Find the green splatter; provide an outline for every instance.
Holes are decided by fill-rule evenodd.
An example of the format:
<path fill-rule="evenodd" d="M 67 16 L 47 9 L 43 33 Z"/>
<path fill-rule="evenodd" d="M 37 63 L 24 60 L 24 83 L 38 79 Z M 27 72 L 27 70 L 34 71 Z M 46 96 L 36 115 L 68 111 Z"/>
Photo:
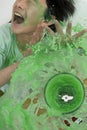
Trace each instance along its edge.
<path fill-rule="evenodd" d="M 87 38 L 84 36 L 80 37 L 77 41 L 73 40 L 71 44 L 67 43 L 65 45 L 61 44 L 61 40 L 60 36 L 51 36 L 47 33 L 46 33 L 40 42 L 33 46 L 32 47 L 34 54 L 30 56 L 23 59 L 19 65 L 19 66 L 15 72 L 13 73 L 11 82 L 10 87 L 7 91 L 0 99 L 0 129 L 3 130 L 54 130 L 58 130 L 59 128 L 67 130 L 86 130 L 87 128 L 87 121 L 86 117 L 87 109 L 86 111 L 87 105 L 87 63 L 87 43 Z M 56 75 L 60 76 L 65 73 L 69 74 L 67 79 L 65 75 L 61 81 L 60 77 L 55 83 L 54 79 L 52 82 L 47 82 L 52 80 L 49 80 Z M 73 100 L 71 100 L 70 105 L 66 102 L 65 104 L 64 100 L 67 95 L 72 97 L 73 95 Z M 74 122 L 72 121 L 72 117 L 74 117 L 81 118 L 83 122 L 80 125 L 78 122 Z M 70 126 L 70 127 L 66 126 L 63 122 L 65 121 L 63 120 L 69 120 Z M 59 97 L 58 99 L 58 94 L 63 96 L 62 97 L 62 101 L 61 102 Z M 85 88 L 85 100 L 84 97 L 84 90 Z M 55 102 L 55 100 L 58 104 L 57 106 Z M 64 85 L 66 87 L 63 89 Z M 64 93 L 66 95 L 63 95 L 63 91 Z M 58 81 L 59 79 L 60 83 Z M 47 85 L 47 90 L 46 88 Z M 83 88 L 84 85 L 84 89 Z"/>

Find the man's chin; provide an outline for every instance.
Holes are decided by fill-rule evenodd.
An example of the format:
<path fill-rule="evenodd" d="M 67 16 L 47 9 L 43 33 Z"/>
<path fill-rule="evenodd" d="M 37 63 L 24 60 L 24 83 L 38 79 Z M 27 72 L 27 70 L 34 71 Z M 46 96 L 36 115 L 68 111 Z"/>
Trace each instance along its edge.
<path fill-rule="evenodd" d="M 13 23 L 11 23 L 11 31 L 16 34 L 19 34 L 22 27 L 21 25 Z"/>

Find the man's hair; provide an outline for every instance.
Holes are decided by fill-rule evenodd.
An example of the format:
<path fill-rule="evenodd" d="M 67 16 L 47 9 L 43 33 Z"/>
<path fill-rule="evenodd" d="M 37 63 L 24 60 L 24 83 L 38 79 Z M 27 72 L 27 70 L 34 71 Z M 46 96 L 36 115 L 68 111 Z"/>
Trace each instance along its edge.
<path fill-rule="evenodd" d="M 63 21 L 66 20 L 71 16 L 73 15 L 75 10 L 74 1 L 72 0 L 46 0 L 47 6 L 48 7 L 45 13 L 45 19 L 47 19 L 51 18 L 52 15 L 56 17 L 55 18 L 59 21 Z"/>

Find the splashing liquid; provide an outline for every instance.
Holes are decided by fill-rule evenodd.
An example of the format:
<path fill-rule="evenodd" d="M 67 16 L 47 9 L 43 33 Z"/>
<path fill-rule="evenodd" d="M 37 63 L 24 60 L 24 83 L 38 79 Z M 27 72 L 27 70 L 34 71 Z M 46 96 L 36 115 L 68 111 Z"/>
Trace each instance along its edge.
<path fill-rule="evenodd" d="M 11 82 L 10 86 L 8 90 L 0 99 L 0 129 L 3 130 L 59 130 L 87 130 L 87 74 L 87 40 L 85 36 L 80 37 L 77 41 L 73 41 L 72 44 L 66 43 L 66 45 L 61 44 L 60 39 L 59 37 L 55 36 L 50 36 L 47 32 L 44 38 L 38 43 L 34 46 L 32 48 L 34 52 L 34 54 L 30 56 L 23 59 L 19 65 L 19 66 L 15 72 L 13 73 Z"/>

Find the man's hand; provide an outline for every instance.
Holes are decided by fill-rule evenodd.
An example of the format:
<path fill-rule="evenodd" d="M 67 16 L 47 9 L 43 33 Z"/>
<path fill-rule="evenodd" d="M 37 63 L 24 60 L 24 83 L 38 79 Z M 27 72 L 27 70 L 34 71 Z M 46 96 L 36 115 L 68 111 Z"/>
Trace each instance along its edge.
<path fill-rule="evenodd" d="M 64 32 L 62 26 L 60 24 L 57 20 L 54 20 L 54 24 L 53 21 L 45 22 L 46 21 L 41 21 L 38 25 L 35 32 L 33 33 L 32 38 L 30 42 L 31 45 L 33 45 L 40 41 L 43 35 L 44 28 L 45 29 L 52 35 L 61 36 L 61 42 L 62 44 L 66 44 L 68 42 L 72 43 L 72 41 L 77 39 L 81 36 L 87 32 L 87 29 L 82 30 L 82 31 L 72 35 L 72 23 L 70 22 L 69 21 L 66 27 L 66 29 Z M 28 56 L 32 54 L 32 50 L 28 48 L 27 50 L 23 52 L 24 57 Z M 56 33 L 48 26 L 52 25 L 53 23 L 55 27 L 57 32 Z"/>
<path fill-rule="evenodd" d="M 35 32 L 33 33 L 32 38 L 30 42 L 30 44 L 33 44 L 31 45 L 35 44 L 40 41 L 43 35 L 43 33 L 44 29 L 48 29 L 47 30 L 50 34 L 54 34 L 54 32 L 47 26 L 52 25 L 52 24 L 51 20 L 50 22 L 45 22 L 44 20 L 40 22 L 37 27 Z"/>
<path fill-rule="evenodd" d="M 79 38 L 80 36 L 84 35 L 87 31 L 87 29 L 82 30 L 82 31 L 72 35 L 72 23 L 70 22 L 68 22 L 65 33 L 64 32 L 61 25 L 60 24 L 56 19 L 54 25 L 55 23 L 55 26 L 56 30 L 59 36 L 60 34 L 61 38 L 61 43 L 65 43 L 64 44 L 68 42 L 66 41 L 71 42 L 72 42 L 73 39 L 75 39 L 75 40 Z M 47 29 L 50 33 L 50 34 L 55 35 L 55 34 L 48 26 Z"/>
<path fill-rule="evenodd" d="M 26 57 L 32 54 L 32 50 L 29 48 L 27 48 L 25 52 L 24 50 L 22 53 L 24 57 Z"/>
<path fill-rule="evenodd" d="M 44 21 L 41 21 L 38 25 L 35 31 L 32 36 L 30 43 L 32 45 L 33 45 L 40 41 L 42 37 L 44 28 L 43 23 L 44 25 Z"/>
<path fill-rule="evenodd" d="M 0 87 L 1 87 L 10 81 L 12 74 L 18 66 L 20 62 L 19 61 L 1 70 L 0 71 Z"/>
<path fill-rule="evenodd" d="M 72 35 L 72 23 L 70 22 L 68 22 L 65 33 L 64 32 L 61 25 L 60 24 L 57 20 L 54 20 L 54 24 L 55 27 L 58 34 L 59 35 L 61 36 L 61 43 L 66 43 L 67 41 L 70 42 L 74 39 L 76 40 L 77 39 L 81 36 L 85 34 L 87 31 L 87 29 L 82 30 L 82 31 Z M 42 21 L 38 26 L 35 32 L 32 37 L 31 44 L 35 44 L 37 42 L 41 40 L 43 34 L 43 30 L 46 29 L 51 35 L 55 35 L 55 33 L 50 27 L 49 29 L 49 25 L 52 25 L 53 23 L 52 21 L 48 22 Z"/>

